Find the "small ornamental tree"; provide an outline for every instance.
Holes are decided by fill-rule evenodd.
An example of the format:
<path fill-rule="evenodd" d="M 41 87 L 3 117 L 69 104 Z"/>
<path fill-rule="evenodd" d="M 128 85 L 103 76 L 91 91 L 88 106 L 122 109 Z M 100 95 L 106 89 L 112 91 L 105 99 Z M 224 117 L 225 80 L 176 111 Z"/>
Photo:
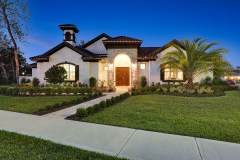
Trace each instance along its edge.
<path fill-rule="evenodd" d="M 147 85 L 147 80 L 145 76 L 141 76 L 140 81 L 141 88 L 142 87 L 146 87 Z"/>
<path fill-rule="evenodd" d="M 65 69 L 63 68 L 65 67 L 57 66 L 54 65 L 45 72 L 45 77 L 47 80 L 47 82 L 55 84 L 59 83 L 63 83 L 64 81 L 67 77 L 66 73 L 67 73 Z"/>
<path fill-rule="evenodd" d="M 91 88 L 95 87 L 97 83 L 97 79 L 94 77 L 90 77 L 89 80 L 89 84 Z"/>

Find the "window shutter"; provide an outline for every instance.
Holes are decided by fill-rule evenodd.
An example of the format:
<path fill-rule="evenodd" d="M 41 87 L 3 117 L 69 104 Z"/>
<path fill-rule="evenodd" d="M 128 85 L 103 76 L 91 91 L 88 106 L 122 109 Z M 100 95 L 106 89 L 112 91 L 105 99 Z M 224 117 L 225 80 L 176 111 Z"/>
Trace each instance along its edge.
<path fill-rule="evenodd" d="M 164 81 L 164 70 L 161 70 L 160 73 L 160 77 L 161 81 Z"/>
<path fill-rule="evenodd" d="M 75 65 L 75 81 L 78 81 L 79 79 L 79 65 Z"/>

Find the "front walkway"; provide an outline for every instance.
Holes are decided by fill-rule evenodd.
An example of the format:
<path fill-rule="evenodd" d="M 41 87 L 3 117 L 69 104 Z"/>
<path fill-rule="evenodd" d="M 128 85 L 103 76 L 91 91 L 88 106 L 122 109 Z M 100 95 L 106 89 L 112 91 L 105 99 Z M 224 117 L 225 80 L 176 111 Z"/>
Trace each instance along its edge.
<path fill-rule="evenodd" d="M 230 143 L 204 139 L 198 138 L 174 135 L 146 131 L 127 128 L 110 126 L 66 120 L 55 118 L 31 115 L 0 110 L 0 130 L 7 130 L 48 140 L 58 143 L 88 150 L 131 159 L 171 160 L 239 160 L 240 154 L 240 144 Z"/>
<path fill-rule="evenodd" d="M 58 111 L 43 115 L 44 116 L 58 118 L 63 119 L 76 113 L 76 110 L 79 108 L 87 108 L 104 100 L 109 99 L 112 97 L 114 97 L 126 92 L 128 91 L 126 90 L 121 90 L 119 91 L 110 93 L 106 93 L 106 95 L 89 101 L 83 103 L 64 109 Z"/>

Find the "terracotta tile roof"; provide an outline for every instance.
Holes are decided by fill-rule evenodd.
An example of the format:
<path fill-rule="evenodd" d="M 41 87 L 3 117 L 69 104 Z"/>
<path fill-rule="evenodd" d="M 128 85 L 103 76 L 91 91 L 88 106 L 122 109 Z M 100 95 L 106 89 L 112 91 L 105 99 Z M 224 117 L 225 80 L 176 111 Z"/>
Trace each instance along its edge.
<path fill-rule="evenodd" d="M 92 44 L 100 39 L 104 37 L 109 38 L 107 39 L 112 38 L 110 36 L 105 33 L 103 33 L 101 34 L 89 41 L 83 45 L 81 46 L 84 48 L 85 48 Z"/>
<path fill-rule="evenodd" d="M 106 40 L 103 40 L 104 43 L 123 43 L 121 42 L 127 43 L 125 42 L 134 43 L 140 43 L 141 45 L 142 41 L 143 40 L 139 40 L 134 38 L 123 36 L 117 36 L 119 37 L 110 38 Z"/>

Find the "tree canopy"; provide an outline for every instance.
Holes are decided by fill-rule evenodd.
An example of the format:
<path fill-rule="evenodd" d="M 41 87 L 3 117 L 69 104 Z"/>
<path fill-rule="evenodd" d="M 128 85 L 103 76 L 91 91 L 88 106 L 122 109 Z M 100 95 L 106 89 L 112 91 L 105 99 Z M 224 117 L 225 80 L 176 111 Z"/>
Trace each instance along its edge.
<path fill-rule="evenodd" d="M 183 73 L 186 78 L 187 82 L 187 87 L 190 89 L 194 88 L 193 87 L 193 81 L 196 76 L 207 73 L 211 70 L 217 76 L 225 74 L 232 70 L 232 66 L 223 58 L 223 53 L 227 53 L 227 50 L 223 48 L 212 48 L 218 44 L 217 42 L 210 43 L 206 43 L 207 39 L 205 39 L 195 38 L 192 42 L 188 39 L 181 40 L 179 44 L 174 45 L 175 49 L 177 50 L 166 53 L 161 59 L 161 61 L 160 68 L 162 69 L 169 68 L 170 67 L 174 69 L 180 69 Z"/>

